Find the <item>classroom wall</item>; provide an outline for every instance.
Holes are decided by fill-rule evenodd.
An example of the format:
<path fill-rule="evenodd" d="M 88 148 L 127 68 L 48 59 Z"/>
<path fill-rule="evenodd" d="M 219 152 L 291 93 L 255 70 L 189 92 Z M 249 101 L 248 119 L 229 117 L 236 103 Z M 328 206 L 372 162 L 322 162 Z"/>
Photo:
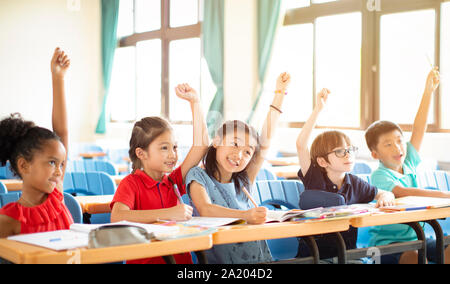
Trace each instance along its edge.
<path fill-rule="evenodd" d="M 71 141 L 93 141 L 96 122 L 98 118 L 102 87 L 101 82 L 100 23 L 100 0 L 80 0 L 79 10 L 72 11 L 67 6 L 70 1 L 62 0 L 0 0 L 0 116 L 3 117 L 13 112 L 20 112 L 27 119 L 35 121 L 39 125 L 51 128 L 52 91 L 51 82 L 50 61 L 55 47 L 59 46 L 67 52 L 71 59 L 71 66 L 66 76 L 67 103 L 68 107 L 70 137 Z"/>

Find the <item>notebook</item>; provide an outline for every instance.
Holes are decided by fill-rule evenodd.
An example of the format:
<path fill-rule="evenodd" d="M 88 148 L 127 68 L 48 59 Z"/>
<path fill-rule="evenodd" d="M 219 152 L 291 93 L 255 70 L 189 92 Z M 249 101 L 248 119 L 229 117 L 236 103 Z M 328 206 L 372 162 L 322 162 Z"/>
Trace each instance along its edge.
<path fill-rule="evenodd" d="M 420 210 L 438 208 L 450 207 L 450 199 L 446 198 L 423 197 L 417 196 L 409 196 L 407 197 L 403 197 L 395 200 L 396 205 L 388 207 L 380 208 L 380 210 L 385 212 L 406 211 Z"/>

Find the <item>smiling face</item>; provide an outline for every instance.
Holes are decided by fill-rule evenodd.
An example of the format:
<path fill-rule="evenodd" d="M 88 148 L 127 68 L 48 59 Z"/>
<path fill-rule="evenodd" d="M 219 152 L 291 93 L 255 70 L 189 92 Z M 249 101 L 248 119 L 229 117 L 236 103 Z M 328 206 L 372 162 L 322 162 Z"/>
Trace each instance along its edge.
<path fill-rule="evenodd" d="M 404 162 L 406 157 L 406 143 L 401 132 L 396 130 L 380 135 L 376 147 L 372 150 L 372 154 L 373 158 L 380 160 L 386 167 L 396 171 L 401 171 Z"/>
<path fill-rule="evenodd" d="M 136 155 L 140 160 L 145 172 L 149 175 L 156 180 L 161 175 L 165 173 L 172 172 L 178 161 L 177 145 L 173 132 L 169 130 L 164 132 L 152 141 L 146 149 L 138 148 L 136 150 Z"/>
<path fill-rule="evenodd" d="M 225 135 L 221 141 L 219 137 L 215 137 L 213 146 L 216 148 L 216 160 L 221 176 L 231 176 L 232 173 L 240 172 L 244 170 L 252 159 L 257 147 L 257 143 L 256 139 L 244 131 L 237 130 Z"/>
<path fill-rule="evenodd" d="M 37 192 L 50 194 L 57 186 L 62 188 L 63 176 L 63 170 L 66 156 L 66 152 L 64 146 L 59 140 L 51 139 L 44 143 L 41 149 L 35 152 L 31 161 L 26 161 L 22 156 L 18 162 L 20 174 L 24 183 L 24 191 L 31 192 L 27 189 L 31 189 Z"/>

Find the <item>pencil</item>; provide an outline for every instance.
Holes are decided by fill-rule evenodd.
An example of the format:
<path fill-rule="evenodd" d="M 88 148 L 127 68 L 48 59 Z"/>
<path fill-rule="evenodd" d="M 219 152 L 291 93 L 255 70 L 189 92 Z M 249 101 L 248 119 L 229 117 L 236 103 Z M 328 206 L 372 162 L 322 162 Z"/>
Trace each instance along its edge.
<path fill-rule="evenodd" d="M 250 194 L 246 189 L 245 187 L 242 187 L 242 191 L 245 193 L 248 198 L 256 208 L 257 207 L 259 206 L 257 204 Z"/>

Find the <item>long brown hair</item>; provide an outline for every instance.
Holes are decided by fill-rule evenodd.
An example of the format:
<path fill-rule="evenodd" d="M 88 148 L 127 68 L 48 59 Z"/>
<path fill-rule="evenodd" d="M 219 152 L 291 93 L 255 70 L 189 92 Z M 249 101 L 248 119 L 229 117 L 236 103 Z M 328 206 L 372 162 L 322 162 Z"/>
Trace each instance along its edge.
<path fill-rule="evenodd" d="M 246 189 L 250 190 L 250 181 L 247 172 L 248 165 L 254 162 L 255 158 L 260 154 L 260 139 L 258 134 L 255 129 L 244 122 L 238 120 L 226 121 L 217 131 L 216 134 L 220 139 L 222 141 L 229 131 L 234 131 L 234 133 L 240 131 L 244 131 L 244 133 L 255 139 L 257 142 L 253 156 L 246 168 L 240 172 L 232 173 L 232 180 L 235 186 L 236 194 L 240 193 L 242 185 L 246 187 Z M 220 173 L 217 162 L 216 155 L 216 149 L 212 144 L 208 149 L 203 161 L 205 168 L 206 172 L 210 177 L 214 178 L 216 173 L 218 175 L 220 180 Z"/>
<path fill-rule="evenodd" d="M 136 154 L 136 149 L 139 148 L 146 149 L 156 138 L 162 134 L 167 131 L 173 131 L 172 127 L 168 121 L 162 118 L 158 117 L 146 117 L 135 123 L 132 132 L 130 143 L 129 156 L 132 163 L 132 170 L 133 174 L 137 169 L 142 169 L 142 164 L 140 160 Z"/>

